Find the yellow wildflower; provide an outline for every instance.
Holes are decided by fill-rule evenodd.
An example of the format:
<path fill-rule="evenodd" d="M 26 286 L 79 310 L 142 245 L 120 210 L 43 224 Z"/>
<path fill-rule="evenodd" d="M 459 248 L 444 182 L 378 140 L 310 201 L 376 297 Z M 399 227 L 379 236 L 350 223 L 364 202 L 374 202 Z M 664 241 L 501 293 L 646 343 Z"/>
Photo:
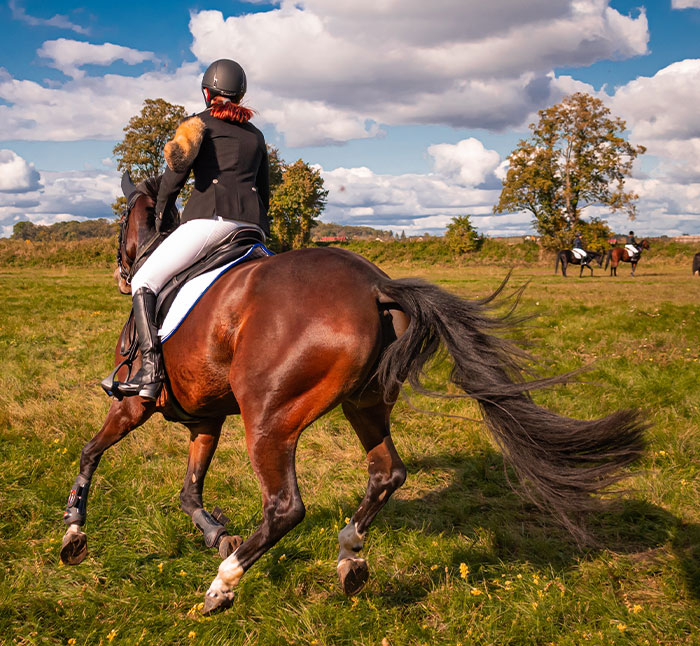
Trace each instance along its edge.
<path fill-rule="evenodd" d="M 533 609 L 537 609 L 538 607 L 538 603 L 536 602 L 532 602 L 532 605 Z"/>
<path fill-rule="evenodd" d="M 179 573 L 178 574 L 183 577 L 187 575 L 187 573 L 183 570 L 181 569 Z"/>
<path fill-rule="evenodd" d="M 616 628 L 621 632 L 624 632 L 627 628 L 626 624 L 620 622 L 616 624 Z"/>
<path fill-rule="evenodd" d="M 188 634 L 188 638 L 190 639 L 194 639 L 196 636 L 196 635 L 195 631 L 190 631 Z"/>
<path fill-rule="evenodd" d="M 345 517 L 345 519 L 344 519 L 346 524 L 349 524 L 351 519 L 349 517 Z"/>
<path fill-rule="evenodd" d="M 67 643 L 68 645 L 69 646 L 74 646 L 76 643 L 76 639 L 74 638 L 70 638 Z"/>
<path fill-rule="evenodd" d="M 157 567 L 158 567 L 159 572 L 162 572 L 164 563 L 160 562 Z"/>
<path fill-rule="evenodd" d="M 438 566 L 437 564 L 433 564 L 430 568 L 431 571 L 437 570 Z"/>
<path fill-rule="evenodd" d="M 643 610 L 642 606 L 638 604 L 635 604 L 632 609 L 633 614 L 637 614 Z"/>
<path fill-rule="evenodd" d="M 469 567 L 463 562 L 461 562 L 459 567 L 460 573 L 460 577 L 463 579 L 467 579 L 469 572 Z"/>
<path fill-rule="evenodd" d="M 116 637 L 117 633 L 118 632 L 114 629 L 107 634 L 106 638 L 110 644 L 115 637 Z"/>
<path fill-rule="evenodd" d="M 482 592 L 481 590 L 476 588 L 472 588 L 470 592 L 472 596 L 478 596 L 482 594 Z"/>

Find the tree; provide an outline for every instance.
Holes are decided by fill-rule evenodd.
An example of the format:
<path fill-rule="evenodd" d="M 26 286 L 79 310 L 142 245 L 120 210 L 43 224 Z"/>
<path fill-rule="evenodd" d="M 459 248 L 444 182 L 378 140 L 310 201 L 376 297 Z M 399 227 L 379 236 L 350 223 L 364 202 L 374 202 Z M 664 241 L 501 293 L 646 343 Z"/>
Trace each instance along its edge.
<path fill-rule="evenodd" d="M 445 239 L 449 247 L 452 252 L 459 255 L 475 251 L 479 248 L 481 238 L 476 230 L 470 221 L 470 215 L 453 217 L 451 222 L 447 227 Z"/>
<path fill-rule="evenodd" d="M 629 176 L 635 159 L 646 151 L 644 146 L 632 146 L 624 137 L 625 121 L 612 116 L 601 100 L 584 93 L 576 93 L 566 97 L 558 104 L 539 112 L 539 123 L 529 125 L 533 135 L 528 140 L 521 140 L 509 157 L 509 167 L 498 203 L 494 208 L 496 213 L 528 209 L 534 216 L 533 225 L 542 236 L 545 247 L 554 248 L 566 243 L 579 223 L 583 209 L 594 204 L 605 205 L 613 211 L 624 211 L 634 220 L 636 193 L 624 190 L 625 178 Z"/>
<path fill-rule="evenodd" d="M 576 230 L 581 233 L 584 246 L 587 250 L 602 252 L 606 252 L 610 247 L 609 240 L 612 235 L 612 231 L 604 220 L 594 217 L 587 221 L 580 220 Z M 569 246 L 573 243 L 573 238 L 567 242 Z"/>
<path fill-rule="evenodd" d="M 271 229 L 277 248 L 283 251 L 302 247 L 309 244 L 311 237 L 311 229 L 325 207 L 328 191 L 323 189 L 323 180 L 319 171 L 312 168 L 300 159 L 293 164 L 284 166 L 281 183 L 272 195 L 268 214 L 271 220 Z"/>
<path fill-rule="evenodd" d="M 119 171 L 129 171 L 134 182 L 138 183 L 144 179 L 161 174 L 165 170 L 164 146 L 173 136 L 178 126 L 187 116 L 184 106 L 172 104 L 159 97 L 158 99 L 146 99 L 140 114 L 131 118 L 123 130 L 125 134 L 124 139 L 114 147 L 113 152 L 117 159 L 117 167 Z M 124 208 L 126 198 L 120 197 L 111 206 L 118 216 Z M 183 201 L 189 194 L 190 188 L 186 186 L 183 192 Z"/>
<path fill-rule="evenodd" d="M 279 154 L 279 150 L 271 145 L 267 145 L 269 169 L 269 176 L 270 192 L 272 195 L 282 183 L 285 168 L 285 164 Z"/>

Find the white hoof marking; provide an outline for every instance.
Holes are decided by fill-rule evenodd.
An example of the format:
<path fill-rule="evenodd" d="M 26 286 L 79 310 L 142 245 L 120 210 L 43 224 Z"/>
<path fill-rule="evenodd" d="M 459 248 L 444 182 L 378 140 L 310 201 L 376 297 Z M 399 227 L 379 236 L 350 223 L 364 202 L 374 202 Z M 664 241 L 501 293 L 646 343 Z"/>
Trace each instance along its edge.
<path fill-rule="evenodd" d="M 338 563 L 345 559 L 357 559 L 356 553 L 363 548 L 365 533 L 361 534 L 357 532 L 356 523 L 351 522 L 342 529 L 338 535 L 339 548 Z"/>

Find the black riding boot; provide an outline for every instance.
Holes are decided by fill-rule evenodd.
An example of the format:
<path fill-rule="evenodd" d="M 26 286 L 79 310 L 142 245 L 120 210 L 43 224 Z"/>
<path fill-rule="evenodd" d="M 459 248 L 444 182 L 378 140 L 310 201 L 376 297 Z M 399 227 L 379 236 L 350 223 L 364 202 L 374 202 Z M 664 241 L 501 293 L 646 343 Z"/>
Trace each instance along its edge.
<path fill-rule="evenodd" d="M 133 296 L 134 321 L 138 339 L 142 364 L 140 369 L 126 382 L 118 384 L 120 392 L 127 396 L 138 395 L 147 400 L 156 400 L 161 389 L 164 378 L 164 373 L 158 330 L 155 321 L 156 295 L 148 288 L 142 287 Z"/>

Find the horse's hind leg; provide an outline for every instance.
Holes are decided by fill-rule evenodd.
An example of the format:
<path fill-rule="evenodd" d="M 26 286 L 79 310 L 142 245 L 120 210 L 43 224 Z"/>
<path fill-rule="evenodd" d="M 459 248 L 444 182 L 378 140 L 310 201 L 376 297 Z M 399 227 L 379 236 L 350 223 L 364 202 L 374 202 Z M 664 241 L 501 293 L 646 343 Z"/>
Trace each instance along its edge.
<path fill-rule="evenodd" d="M 72 487 L 64 514 L 64 522 L 69 526 L 63 539 L 60 555 L 62 562 L 72 565 L 80 563 L 87 554 L 87 535 L 79 528 L 85 523 L 87 500 L 91 479 L 105 451 L 125 437 L 130 432 L 145 422 L 155 412 L 155 403 L 145 401 L 137 397 L 130 397 L 120 401 L 114 400 L 101 429 L 82 449 L 80 463 L 80 471 Z"/>
<path fill-rule="evenodd" d="M 230 536 L 226 530 L 224 517 L 220 515 L 215 507 L 213 516 L 204 509 L 202 497 L 204 480 L 212 459 L 217 447 L 224 418 L 187 425 L 190 431 L 190 443 L 187 469 L 183 486 L 180 495 L 181 509 L 191 517 L 195 525 L 203 534 L 206 546 L 217 548 L 221 557 L 226 558 L 243 542 L 239 536 Z"/>
<path fill-rule="evenodd" d="M 261 486 L 263 510 L 261 525 L 237 550 L 220 564 L 217 576 L 206 593 L 203 613 L 208 614 L 229 607 L 233 601 L 235 588 L 243 574 L 269 549 L 305 517 L 305 509 L 298 489 L 294 462 L 297 442 L 301 432 L 308 422 L 300 421 L 294 422 L 279 411 L 277 415 L 253 415 L 254 419 L 244 417 L 246 428 L 246 437 L 251 464 Z"/>
<path fill-rule="evenodd" d="M 406 470 L 393 444 L 389 430 L 389 416 L 393 406 L 383 402 L 363 407 L 358 403 L 344 402 L 342 408 L 367 452 L 369 479 L 365 496 L 350 521 L 338 534 L 339 550 L 337 569 L 341 586 L 346 594 L 354 594 L 360 590 L 368 578 L 368 568 L 365 560 L 356 555 L 362 549 L 368 527 L 396 489 L 404 483 L 406 476 Z"/>

